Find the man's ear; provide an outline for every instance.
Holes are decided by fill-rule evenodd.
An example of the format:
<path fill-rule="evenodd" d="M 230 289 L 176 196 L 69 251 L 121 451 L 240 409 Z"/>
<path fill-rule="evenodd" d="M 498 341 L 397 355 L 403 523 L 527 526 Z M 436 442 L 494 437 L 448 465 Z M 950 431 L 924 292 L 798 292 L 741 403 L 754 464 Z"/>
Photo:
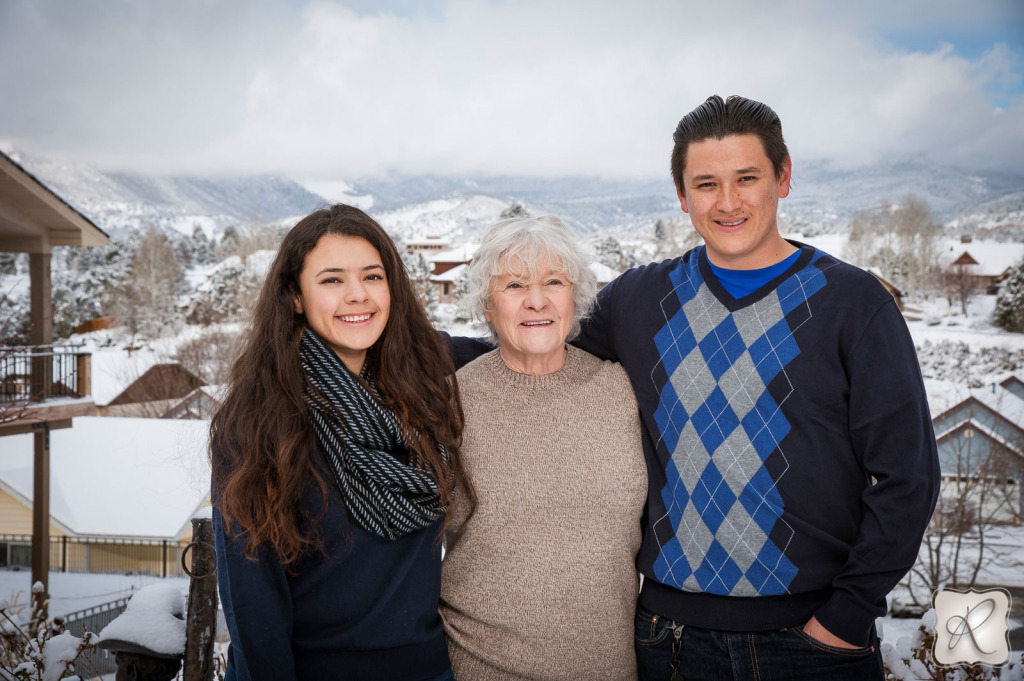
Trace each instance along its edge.
<path fill-rule="evenodd" d="M 787 156 L 783 162 L 779 180 L 779 197 L 784 198 L 789 195 L 790 190 L 792 166 L 791 158 Z"/>
<path fill-rule="evenodd" d="M 681 208 L 684 213 L 688 213 L 687 204 L 684 192 L 677 186 L 677 196 L 680 202 Z"/>

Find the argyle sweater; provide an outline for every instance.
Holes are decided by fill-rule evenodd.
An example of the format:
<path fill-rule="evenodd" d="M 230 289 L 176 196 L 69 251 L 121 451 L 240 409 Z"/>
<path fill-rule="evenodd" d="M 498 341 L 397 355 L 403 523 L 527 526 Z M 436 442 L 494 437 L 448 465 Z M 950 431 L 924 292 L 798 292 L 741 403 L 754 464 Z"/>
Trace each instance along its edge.
<path fill-rule="evenodd" d="M 721 630 L 756 631 L 803 625 L 813 614 L 830 631 L 850 643 L 866 646 L 871 623 L 885 611 L 885 597 L 914 562 L 938 492 L 939 467 L 926 397 L 912 340 L 893 298 L 871 275 L 811 247 L 796 243 L 802 252 L 790 269 L 748 296 L 735 301 L 715 279 L 701 246 L 679 258 L 628 270 L 599 293 L 597 308 L 575 344 L 600 357 L 620 362 L 630 377 L 641 411 L 649 486 L 644 538 L 637 565 L 645 577 L 640 602 L 646 608 L 681 623 Z"/>

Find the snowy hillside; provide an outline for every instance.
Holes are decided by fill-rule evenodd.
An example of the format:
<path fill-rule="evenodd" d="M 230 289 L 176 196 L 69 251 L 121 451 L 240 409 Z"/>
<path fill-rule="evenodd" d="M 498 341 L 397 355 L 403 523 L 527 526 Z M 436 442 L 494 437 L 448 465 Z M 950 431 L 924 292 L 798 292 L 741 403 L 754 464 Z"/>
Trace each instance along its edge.
<path fill-rule="evenodd" d="M 229 225 L 263 224 L 304 215 L 324 203 L 324 199 L 287 178 L 269 175 L 211 178 L 188 176 L 154 176 L 137 173 L 105 173 L 85 165 L 12 150 L 3 149 L 11 158 L 109 234 L 125 229 L 143 229 L 153 226 L 172 229 L 191 235 L 196 224 L 202 225 L 210 237 Z"/>
<path fill-rule="evenodd" d="M 175 177 L 99 171 L 88 166 L 6 149 L 9 155 L 109 233 L 155 225 L 191 235 L 197 223 L 212 236 L 230 225 L 263 224 L 289 220 L 307 213 L 331 199 L 353 203 L 371 211 L 394 233 L 413 238 L 429 235 L 470 240 L 512 202 L 522 202 L 532 214 L 555 213 L 580 232 L 634 236 L 649 235 L 655 220 L 678 218 L 681 214 L 669 173 L 647 180 L 580 177 L 551 178 L 518 176 L 457 177 L 393 174 L 381 177 L 350 178 L 302 184 L 280 176 L 219 177 Z M 851 169 L 824 162 L 795 162 L 793 191 L 780 205 L 780 215 L 786 229 L 811 235 L 844 231 L 857 210 L 902 201 L 910 193 L 925 201 L 935 217 L 953 233 L 972 232 L 991 240 L 1024 240 L 1024 174 L 973 173 L 916 158 Z"/>
<path fill-rule="evenodd" d="M 495 221 L 508 204 L 498 199 L 484 196 L 472 196 L 467 198 L 460 197 L 434 200 L 385 211 L 374 211 L 375 218 L 392 234 L 401 235 L 407 239 L 418 239 L 431 236 L 463 241 L 484 230 Z"/>

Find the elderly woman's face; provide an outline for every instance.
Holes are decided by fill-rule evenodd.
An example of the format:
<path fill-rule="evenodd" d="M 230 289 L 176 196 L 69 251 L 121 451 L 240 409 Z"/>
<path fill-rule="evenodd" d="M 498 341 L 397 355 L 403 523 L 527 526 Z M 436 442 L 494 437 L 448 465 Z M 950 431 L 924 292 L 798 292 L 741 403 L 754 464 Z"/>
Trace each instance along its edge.
<path fill-rule="evenodd" d="M 513 263 L 503 263 L 503 273 L 491 279 L 490 308 L 485 314 L 485 319 L 492 325 L 499 340 L 501 355 L 510 368 L 526 373 L 536 373 L 523 368 L 541 366 L 547 361 L 559 362 L 565 355 L 565 342 L 572 325 L 575 308 L 571 283 L 562 271 L 560 261 L 545 258 L 537 263 L 536 274 L 531 277 Z"/>

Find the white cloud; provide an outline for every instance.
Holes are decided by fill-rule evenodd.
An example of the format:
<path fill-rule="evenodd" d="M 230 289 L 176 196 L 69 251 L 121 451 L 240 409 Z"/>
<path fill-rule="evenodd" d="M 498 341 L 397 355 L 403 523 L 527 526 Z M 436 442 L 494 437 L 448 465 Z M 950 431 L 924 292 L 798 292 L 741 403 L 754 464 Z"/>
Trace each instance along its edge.
<path fill-rule="evenodd" d="M 112 164 L 206 171 L 284 171 L 303 178 L 327 179 L 388 170 L 549 174 L 666 175 L 672 130 L 680 117 L 710 94 L 742 94 L 770 103 L 780 114 L 795 159 L 826 157 L 857 164 L 887 155 L 928 154 L 939 160 L 983 167 L 1017 168 L 1024 151 L 1024 100 L 1021 96 L 1022 45 L 992 46 L 985 54 L 967 59 L 953 45 L 915 52 L 885 42 L 884 30 L 900 31 L 924 12 L 939 36 L 958 20 L 954 3 L 903 3 L 847 4 L 841 15 L 810 2 L 721 2 L 700 6 L 676 2 L 570 2 L 449 0 L 424 13 L 355 11 L 336 1 L 312 2 L 294 13 L 268 0 L 255 6 L 236 0 L 214 16 L 197 0 L 171 10 L 96 12 L 72 21 L 54 19 L 58 11 L 0 10 L 0 20 L 17 18 L 15 46 L 0 28 L 0 58 L 7 64 L 16 51 L 26 65 L 16 76 L 0 77 L 0 96 L 16 93 L 11 111 L 0 110 L 0 134 L 82 154 Z M 976 35 L 986 19 L 1006 21 L 1006 3 L 981 2 L 967 22 Z M 48 58 L 46 45 L 56 36 L 64 47 Z"/>

